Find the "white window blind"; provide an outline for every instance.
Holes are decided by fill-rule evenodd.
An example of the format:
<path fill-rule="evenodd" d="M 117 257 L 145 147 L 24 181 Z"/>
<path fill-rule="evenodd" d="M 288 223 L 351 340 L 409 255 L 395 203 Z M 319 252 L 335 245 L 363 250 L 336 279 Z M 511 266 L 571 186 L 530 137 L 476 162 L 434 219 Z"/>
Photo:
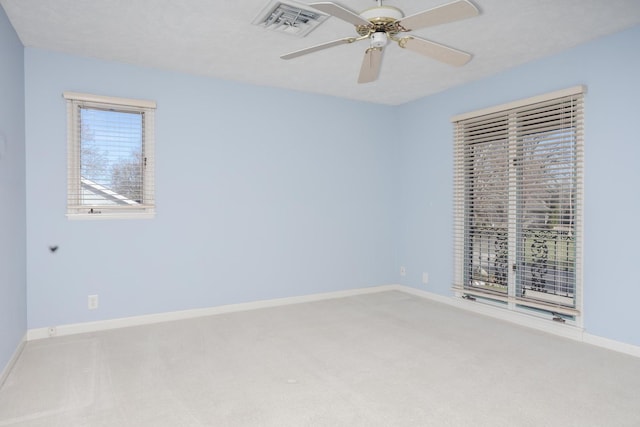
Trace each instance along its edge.
<path fill-rule="evenodd" d="M 455 175 L 454 182 L 454 241 L 455 261 L 454 288 L 458 294 L 502 302 L 510 309 L 533 309 L 572 319 L 580 315 L 581 299 L 581 268 L 583 168 L 583 87 L 575 87 L 567 90 L 453 118 Z"/>
<path fill-rule="evenodd" d="M 154 181 L 154 122 L 155 102 L 144 101 L 65 92 L 64 96 L 67 100 L 68 128 L 68 194 L 67 215 L 71 218 L 149 217 L 153 215 L 155 210 Z"/>

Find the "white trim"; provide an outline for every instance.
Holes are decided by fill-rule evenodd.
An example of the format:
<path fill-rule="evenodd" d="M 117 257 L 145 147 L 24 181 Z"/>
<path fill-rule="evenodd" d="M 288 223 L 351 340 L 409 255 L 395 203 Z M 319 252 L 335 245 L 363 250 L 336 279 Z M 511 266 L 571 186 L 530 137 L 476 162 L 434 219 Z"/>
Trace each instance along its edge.
<path fill-rule="evenodd" d="M 622 342 L 602 337 L 585 332 L 583 328 L 565 324 L 557 324 L 548 320 L 518 312 L 506 310 L 486 304 L 465 300 L 461 298 L 445 296 L 402 285 L 390 285 L 390 289 L 396 290 L 472 312 L 485 315 L 522 326 L 545 332 L 602 348 L 640 358 L 640 346 Z"/>
<path fill-rule="evenodd" d="M 636 357 L 640 357 L 640 346 L 613 340 L 586 333 L 582 328 L 565 324 L 556 324 L 549 320 L 480 303 L 468 301 L 455 297 L 441 295 L 403 285 L 393 284 L 348 290 L 243 303 L 131 317 L 56 326 L 56 336 L 62 336 L 86 333 L 186 319 L 288 305 L 388 291 L 398 291 L 471 312 L 491 317 L 533 329 Z M 27 330 L 26 341 L 49 338 L 49 327 Z M 20 353 L 24 344 L 24 339 L 6 370 L 8 372 Z"/>
<path fill-rule="evenodd" d="M 66 216 L 68 220 L 96 220 L 133 219 L 155 219 L 155 212 L 142 211 L 140 212 L 131 212 L 95 214 L 75 213 L 67 213 Z"/>
<path fill-rule="evenodd" d="M 614 351 L 622 353 L 640 358 L 640 346 L 638 346 L 590 334 L 585 332 L 583 335 L 583 342 L 596 346 L 608 349 Z"/>
<path fill-rule="evenodd" d="M 82 93 L 67 91 L 63 92 L 63 97 L 68 100 L 72 100 L 105 104 L 112 104 L 130 107 L 149 108 L 155 109 L 157 105 L 155 101 L 134 99 L 117 97 L 106 96 Z"/>
<path fill-rule="evenodd" d="M 55 326 L 56 336 L 62 336 L 102 331 L 133 326 L 137 326 L 222 314 L 288 305 L 309 302 L 340 298 L 364 294 L 395 290 L 394 285 L 383 285 L 371 287 L 301 296 L 266 300 L 252 302 L 170 312 L 130 317 Z M 27 330 L 27 341 L 49 338 L 49 327 Z"/>
<path fill-rule="evenodd" d="M 586 85 L 579 85 L 561 90 L 511 102 L 474 111 L 460 114 L 451 117 L 450 121 L 455 122 L 499 112 L 537 103 L 553 99 L 580 94 L 586 93 L 587 89 Z"/>
<path fill-rule="evenodd" d="M 16 362 L 20 356 L 22 352 L 27 341 L 27 334 L 25 334 L 19 343 L 16 349 L 6 365 L 0 374 L 0 388 L 4 384 L 8 377 Z"/>

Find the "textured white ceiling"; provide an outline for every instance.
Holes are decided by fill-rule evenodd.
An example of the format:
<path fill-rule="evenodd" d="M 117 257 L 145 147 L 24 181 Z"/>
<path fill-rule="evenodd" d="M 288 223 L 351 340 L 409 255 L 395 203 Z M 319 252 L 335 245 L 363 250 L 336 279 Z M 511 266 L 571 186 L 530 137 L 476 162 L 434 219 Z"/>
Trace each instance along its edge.
<path fill-rule="evenodd" d="M 429 95 L 577 45 L 640 23 L 640 0 L 472 0 L 482 13 L 479 17 L 416 31 L 416 35 L 472 53 L 475 58 L 462 68 L 448 66 L 391 44 L 386 47 L 379 81 L 358 85 L 356 81 L 367 41 L 340 46 L 287 61 L 278 58 L 281 54 L 355 34 L 353 26 L 336 18 L 330 18 L 304 38 L 268 31 L 251 23 L 269 0 L 11 0 L 0 1 L 24 45 L 85 56 L 174 70 L 261 85 L 286 88 L 384 104 L 397 105 Z M 443 4 L 449 0 L 387 0 L 383 4 L 399 7 L 408 15 Z M 339 4 L 357 12 L 376 5 L 373 0 L 338 0 Z"/>

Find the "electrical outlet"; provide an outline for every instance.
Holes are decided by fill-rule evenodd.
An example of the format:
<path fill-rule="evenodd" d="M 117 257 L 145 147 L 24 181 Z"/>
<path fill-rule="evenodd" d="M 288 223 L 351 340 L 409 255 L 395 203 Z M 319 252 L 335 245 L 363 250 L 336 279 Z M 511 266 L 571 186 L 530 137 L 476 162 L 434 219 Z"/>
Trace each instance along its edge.
<path fill-rule="evenodd" d="M 427 284 L 429 279 L 428 273 L 427 272 L 423 272 L 422 277 L 422 282 L 423 284 Z"/>
<path fill-rule="evenodd" d="M 401 266 L 400 269 L 400 276 L 406 276 L 406 268 L 403 266 Z"/>
<path fill-rule="evenodd" d="M 89 295 L 88 298 L 88 309 L 90 310 L 94 310 L 98 308 L 98 295 Z"/>
<path fill-rule="evenodd" d="M 57 331 L 56 327 L 49 327 L 48 329 L 48 333 L 49 337 L 53 337 L 57 335 Z"/>

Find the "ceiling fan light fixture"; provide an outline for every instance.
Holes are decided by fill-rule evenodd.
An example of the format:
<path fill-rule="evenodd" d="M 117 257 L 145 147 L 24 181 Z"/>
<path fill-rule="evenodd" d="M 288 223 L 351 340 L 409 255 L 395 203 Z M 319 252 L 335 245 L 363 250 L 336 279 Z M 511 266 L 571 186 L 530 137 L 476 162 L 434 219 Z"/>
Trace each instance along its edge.
<path fill-rule="evenodd" d="M 375 32 L 370 35 L 371 42 L 371 47 L 374 48 L 381 48 L 387 45 L 388 41 L 388 37 L 386 33 L 384 32 Z"/>

